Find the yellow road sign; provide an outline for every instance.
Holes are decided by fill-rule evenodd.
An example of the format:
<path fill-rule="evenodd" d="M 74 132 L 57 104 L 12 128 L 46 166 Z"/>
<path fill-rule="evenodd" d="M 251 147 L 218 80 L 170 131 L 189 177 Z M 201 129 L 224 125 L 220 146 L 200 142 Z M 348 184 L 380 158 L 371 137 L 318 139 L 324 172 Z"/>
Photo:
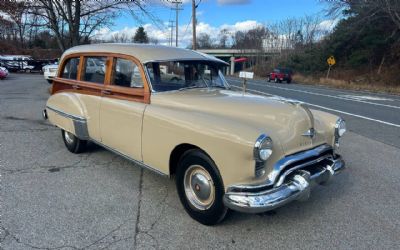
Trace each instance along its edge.
<path fill-rule="evenodd" d="M 327 62 L 329 66 L 333 66 L 336 62 L 334 57 L 332 56 L 330 56 L 327 60 Z"/>

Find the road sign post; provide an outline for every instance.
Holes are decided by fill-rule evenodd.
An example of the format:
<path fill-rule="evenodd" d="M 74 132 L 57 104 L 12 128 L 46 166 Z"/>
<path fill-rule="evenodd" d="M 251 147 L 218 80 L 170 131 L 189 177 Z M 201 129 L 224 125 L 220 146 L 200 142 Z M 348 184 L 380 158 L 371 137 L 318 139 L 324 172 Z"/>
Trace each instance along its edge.
<path fill-rule="evenodd" d="M 332 66 L 335 65 L 336 62 L 334 56 L 331 56 L 327 59 L 328 67 L 329 65 L 326 78 L 328 79 L 329 77 L 330 71 Z"/>
<path fill-rule="evenodd" d="M 242 71 L 239 73 L 239 77 L 242 78 L 243 78 L 243 93 L 247 92 L 246 91 L 247 79 L 253 79 L 254 75 L 254 72 L 250 72 Z"/>

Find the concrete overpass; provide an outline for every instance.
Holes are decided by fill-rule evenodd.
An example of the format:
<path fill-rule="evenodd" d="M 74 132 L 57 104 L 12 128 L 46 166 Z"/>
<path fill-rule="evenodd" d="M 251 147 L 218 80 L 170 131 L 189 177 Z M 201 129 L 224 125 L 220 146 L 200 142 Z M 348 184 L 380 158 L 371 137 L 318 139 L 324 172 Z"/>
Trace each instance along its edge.
<path fill-rule="evenodd" d="M 214 56 L 223 60 L 230 63 L 230 74 L 233 75 L 235 70 L 235 59 L 242 57 L 246 57 L 263 56 L 267 57 L 275 54 L 279 54 L 281 51 L 278 49 L 259 50 L 255 49 L 199 49 L 196 51 L 200 52 Z"/>

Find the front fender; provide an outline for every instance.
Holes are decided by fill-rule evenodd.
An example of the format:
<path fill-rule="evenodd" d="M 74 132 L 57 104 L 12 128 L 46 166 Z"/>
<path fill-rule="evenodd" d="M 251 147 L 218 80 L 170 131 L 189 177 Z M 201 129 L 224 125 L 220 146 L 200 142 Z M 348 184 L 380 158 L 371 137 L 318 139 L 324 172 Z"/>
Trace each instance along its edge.
<path fill-rule="evenodd" d="M 204 112 L 187 110 L 189 109 L 170 108 L 157 105 L 149 105 L 146 109 L 143 120 L 142 144 L 143 162 L 160 170 L 165 174 L 169 174 L 169 161 L 170 155 L 174 148 L 178 145 L 186 143 L 194 145 L 205 151 L 215 162 L 219 170 L 224 183 L 225 187 L 239 183 L 252 183 L 264 181 L 255 178 L 255 162 L 253 156 L 253 151 L 254 143 L 261 133 L 265 133 L 263 129 L 250 124 L 242 122 L 230 117 L 220 116 Z M 275 153 L 277 158 L 281 155 L 279 144 Z"/>

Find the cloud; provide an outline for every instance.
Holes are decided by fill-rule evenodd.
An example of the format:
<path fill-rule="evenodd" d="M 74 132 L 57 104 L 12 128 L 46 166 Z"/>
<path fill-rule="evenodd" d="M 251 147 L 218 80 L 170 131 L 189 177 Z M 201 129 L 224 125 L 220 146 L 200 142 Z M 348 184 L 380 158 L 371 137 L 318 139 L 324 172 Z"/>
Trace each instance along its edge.
<path fill-rule="evenodd" d="M 251 2 L 250 0 L 217 0 L 218 4 L 223 5 L 240 5 L 247 4 Z"/>
<path fill-rule="evenodd" d="M 204 33 L 209 34 L 212 39 L 217 39 L 221 30 L 225 31 L 229 34 L 234 35 L 235 32 L 240 31 L 246 31 L 257 27 L 263 25 L 255 20 L 246 20 L 241 22 L 237 22 L 233 24 L 224 24 L 220 26 L 213 26 L 208 23 L 202 22 L 198 22 L 196 29 L 198 35 Z M 125 27 L 120 30 L 111 30 L 108 28 L 104 28 L 100 29 L 95 32 L 95 38 L 106 41 L 111 39 L 113 35 L 125 33 L 129 38 L 133 37 L 138 27 L 134 26 L 135 27 Z M 170 32 L 171 31 L 167 29 L 163 30 L 157 27 L 153 24 L 148 23 L 143 26 L 149 37 L 155 38 L 160 42 L 158 44 L 169 45 Z M 184 25 L 179 26 L 179 47 L 186 47 L 191 44 L 192 36 L 192 32 L 191 25 L 184 24 Z M 173 32 L 175 36 L 175 28 Z M 173 45 L 175 43 L 175 38 L 174 39 Z"/>

